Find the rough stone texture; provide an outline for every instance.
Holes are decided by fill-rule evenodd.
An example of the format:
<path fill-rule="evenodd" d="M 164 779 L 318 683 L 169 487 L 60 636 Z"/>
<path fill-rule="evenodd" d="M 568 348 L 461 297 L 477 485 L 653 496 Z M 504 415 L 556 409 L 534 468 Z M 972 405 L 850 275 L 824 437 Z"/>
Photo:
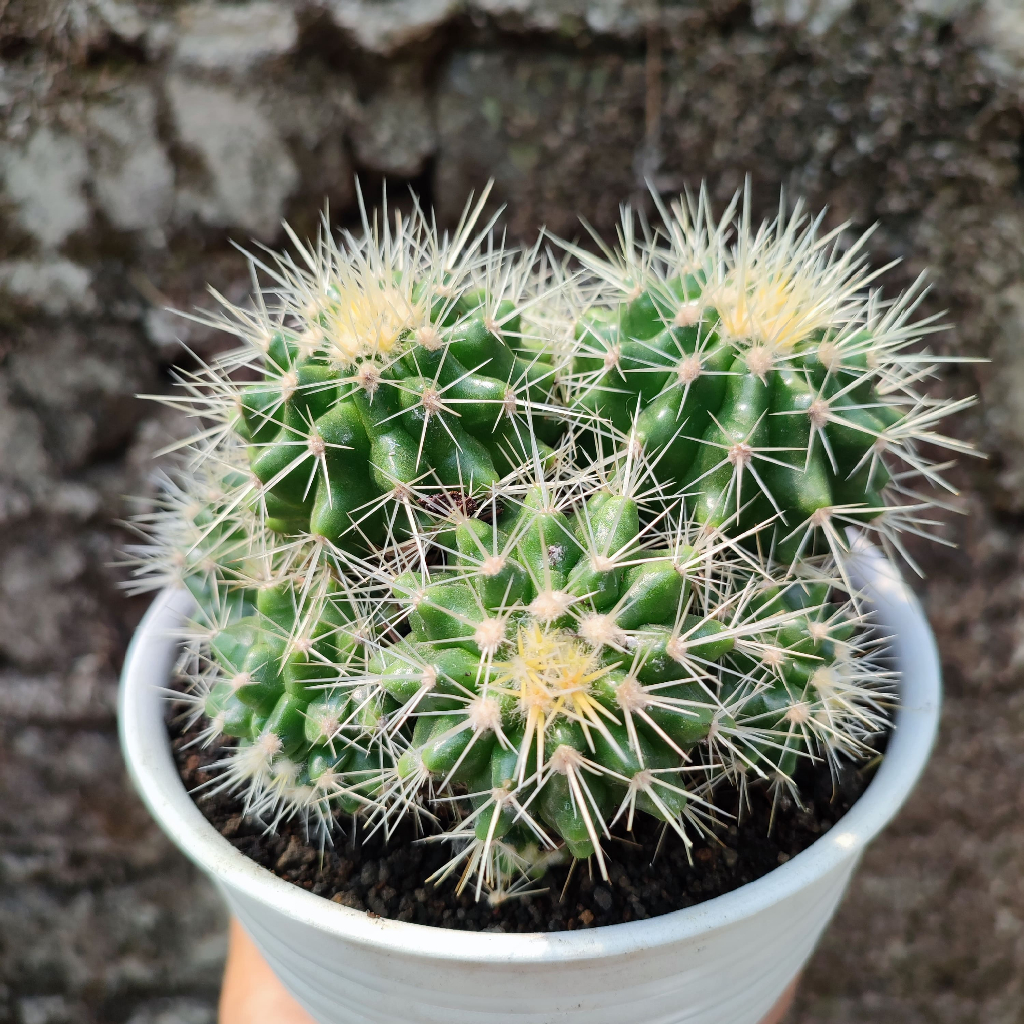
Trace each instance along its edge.
<path fill-rule="evenodd" d="M 113 717 L 116 671 L 143 603 L 118 594 L 116 518 L 130 511 L 121 495 L 145 492 L 155 452 L 183 427 L 131 396 L 164 388 L 181 339 L 202 356 L 220 343 L 204 329 L 163 312 L 204 302 L 205 281 L 234 297 L 247 289 L 244 265 L 227 241 L 281 242 L 281 217 L 310 232 L 326 199 L 340 223 L 354 219 L 354 171 L 370 199 L 410 183 L 451 223 L 469 190 L 494 177 L 513 235 L 530 236 L 541 221 L 563 234 L 577 234 L 576 213 L 607 229 L 623 199 L 642 201 L 645 178 L 669 190 L 707 178 L 721 201 L 751 172 L 765 211 L 782 184 L 858 227 L 884 221 L 872 244 L 877 260 L 902 257 L 893 285 L 932 267 L 931 311 L 947 306 L 956 328 L 939 339 L 946 350 L 993 360 L 953 370 L 941 386 L 953 394 L 982 393 L 984 406 L 960 424 L 991 456 L 960 470 L 965 518 L 950 516 L 957 552 L 920 548 L 928 579 L 921 587 L 945 657 L 949 695 L 940 743 L 928 775 L 899 820 L 868 854 L 851 896 L 811 965 L 792 1021 L 1019 1024 L 1024 1018 L 1024 729 L 1021 545 L 1024 508 L 1024 22 L 1018 0 L 348 0 L 188 4 L 165 0 L 5 0 L 0 6 L 0 1023 L 206 1024 L 212 1021 L 224 920 L 210 888 L 171 850 L 129 791 L 120 766 Z"/>

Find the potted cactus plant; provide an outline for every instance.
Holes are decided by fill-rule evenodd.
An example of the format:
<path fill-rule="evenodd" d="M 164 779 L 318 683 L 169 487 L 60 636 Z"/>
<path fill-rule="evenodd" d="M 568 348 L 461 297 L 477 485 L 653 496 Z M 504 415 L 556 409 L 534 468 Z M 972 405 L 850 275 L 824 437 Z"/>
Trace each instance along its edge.
<path fill-rule="evenodd" d="M 247 304 L 208 319 L 242 341 L 213 365 L 182 375 L 176 402 L 202 421 L 177 478 L 165 478 L 160 506 L 141 519 L 135 586 L 161 588 L 126 661 L 120 721 L 127 760 L 140 792 L 171 837 L 210 874 L 281 980 L 318 1021 L 622 1019 L 757 1022 L 792 981 L 834 909 L 863 846 L 893 814 L 921 771 L 934 735 L 940 693 L 934 645 L 916 602 L 868 535 L 901 552 L 900 530 L 924 531 L 925 487 L 945 484 L 931 451 L 963 447 L 933 429 L 954 407 L 918 391 L 935 362 L 919 345 L 935 321 L 911 319 L 921 289 L 884 303 L 858 243 L 842 250 L 797 208 L 754 231 L 746 192 L 716 221 L 703 192 L 661 211 L 662 225 L 635 237 L 636 218 L 626 210 L 619 248 L 597 254 L 563 243 L 575 263 L 556 261 L 546 249 L 506 252 L 482 218 L 486 193 L 443 238 L 423 213 L 372 221 L 336 242 L 326 223 L 316 244 L 257 266 L 271 279 Z M 170 749 L 160 692 L 174 677 L 194 743 L 221 751 L 213 786 L 269 830 L 298 821 L 321 850 L 341 834 L 403 841 L 402 822 L 445 854 L 426 883 L 486 903 L 496 916 L 579 868 L 598 883 L 609 880 L 608 847 L 648 826 L 688 856 L 696 840 L 712 841 L 753 799 L 800 804 L 800 765 L 882 764 L 841 825 L 766 876 L 707 902 L 652 918 L 550 933 L 482 934 L 371 916 L 295 887 L 241 854 L 206 820 L 182 783 Z"/>

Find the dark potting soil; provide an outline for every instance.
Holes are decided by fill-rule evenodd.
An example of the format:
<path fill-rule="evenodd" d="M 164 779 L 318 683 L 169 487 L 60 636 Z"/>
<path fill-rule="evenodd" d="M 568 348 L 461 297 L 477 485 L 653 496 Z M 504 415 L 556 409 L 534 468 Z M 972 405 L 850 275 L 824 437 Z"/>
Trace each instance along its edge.
<path fill-rule="evenodd" d="M 350 821 L 347 835 L 336 833 L 334 846 L 321 851 L 315 839 L 310 842 L 302 823 L 285 823 L 269 834 L 264 822 L 240 815 L 237 798 L 225 794 L 195 793 L 196 804 L 210 823 L 241 852 L 285 880 L 332 901 L 379 917 L 470 931 L 529 932 L 571 930 L 649 918 L 697 904 L 733 890 L 764 875 L 808 847 L 843 816 L 866 788 L 876 765 L 845 767 L 835 781 L 827 765 L 804 762 L 795 777 L 806 806 L 803 810 L 785 795 L 778 800 L 769 834 L 773 800 L 766 790 L 753 786 L 740 819 L 721 826 L 712 838 L 694 838 L 691 866 L 680 838 L 646 815 L 637 815 L 632 831 L 604 843 L 609 879 L 602 879 L 595 864 L 580 863 L 554 867 L 537 886 L 546 890 L 508 899 L 493 907 L 484 896 L 477 902 L 471 885 L 459 896 L 455 890 L 459 872 L 436 887 L 424 881 L 451 857 L 453 848 L 445 842 L 420 842 L 412 822 L 402 822 L 387 842 L 378 834 L 355 844 Z M 173 720 L 168 726 L 182 782 L 191 792 L 216 776 L 207 769 L 223 752 L 186 747 L 195 734 Z M 736 816 L 739 810 L 739 792 L 718 791 L 720 806 Z"/>

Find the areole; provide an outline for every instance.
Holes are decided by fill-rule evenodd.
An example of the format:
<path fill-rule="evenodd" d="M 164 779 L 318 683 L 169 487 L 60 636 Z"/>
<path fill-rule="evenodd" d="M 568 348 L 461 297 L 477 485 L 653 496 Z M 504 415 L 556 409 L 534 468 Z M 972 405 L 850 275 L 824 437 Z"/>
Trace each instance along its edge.
<path fill-rule="evenodd" d="M 121 741 L 132 778 L 151 812 L 175 844 L 212 878 L 268 962 L 299 1002 L 322 1024 L 409 1022 L 413 1024 L 485 1024 L 513 1019 L 522 1024 L 655 1024 L 757 1024 L 802 967 L 834 911 L 865 846 L 895 814 L 923 770 L 938 727 L 941 676 L 933 637 L 915 597 L 877 550 L 861 542 L 849 562 L 850 576 L 875 608 L 878 626 L 891 638 L 893 658 L 900 673 L 900 708 L 886 757 L 865 794 L 841 821 L 808 849 L 763 878 L 703 904 L 648 920 L 567 933 L 516 935 L 462 932 L 371 918 L 288 884 L 239 853 L 206 821 L 182 785 L 172 757 L 164 723 L 165 686 L 175 658 L 177 630 L 193 605 L 186 591 L 163 591 L 143 619 L 126 659 L 120 694 Z"/>

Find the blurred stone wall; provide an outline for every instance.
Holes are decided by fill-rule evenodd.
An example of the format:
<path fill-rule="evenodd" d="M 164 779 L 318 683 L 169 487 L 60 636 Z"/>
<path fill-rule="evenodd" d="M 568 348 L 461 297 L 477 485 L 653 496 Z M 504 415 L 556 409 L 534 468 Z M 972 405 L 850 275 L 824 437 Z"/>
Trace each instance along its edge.
<path fill-rule="evenodd" d="M 751 172 L 760 209 L 769 210 L 781 184 L 859 228 L 883 221 L 871 244 L 878 262 L 902 257 L 893 287 L 930 266 L 935 287 L 927 311 L 947 307 L 957 328 L 938 339 L 944 350 L 993 360 L 953 370 L 942 387 L 952 394 L 982 393 L 984 406 L 958 425 L 990 454 L 959 471 L 963 492 L 948 532 L 960 549 L 921 548 L 928 579 L 920 586 L 944 649 L 949 695 L 942 739 L 929 774 L 900 820 L 871 851 L 853 893 L 811 967 L 794 1021 L 1019 1024 L 1024 1018 L 1024 888 L 1021 516 L 1024 511 L 1024 8 L 1019 0 L 263 0 L 248 3 L 123 0 L 0 0 L 0 1021 L 24 1024 L 211 1024 L 222 950 L 222 916 L 211 890 L 161 838 L 125 785 L 113 717 L 117 669 L 144 602 L 119 595 L 115 519 L 130 512 L 122 495 L 146 491 L 152 453 L 183 428 L 134 394 L 167 389 L 171 363 L 213 351 L 220 339 L 163 311 L 206 303 L 205 282 L 238 299 L 248 288 L 244 262 L 229 242 L 281 242 L 281 218 L 310 233 L 326 199 L 337 223 L 355 217 L 354 174 L 371 200 L 413 186 L 450 224 L 469 191 L 493 176 L 513 236 L 530 238 L 540 223 L 573 235 L 579 214 L 608 229 L 623 199 L 642 200 L 645 178 L 670 191 L 707 177 L 720 202 Z"/>

